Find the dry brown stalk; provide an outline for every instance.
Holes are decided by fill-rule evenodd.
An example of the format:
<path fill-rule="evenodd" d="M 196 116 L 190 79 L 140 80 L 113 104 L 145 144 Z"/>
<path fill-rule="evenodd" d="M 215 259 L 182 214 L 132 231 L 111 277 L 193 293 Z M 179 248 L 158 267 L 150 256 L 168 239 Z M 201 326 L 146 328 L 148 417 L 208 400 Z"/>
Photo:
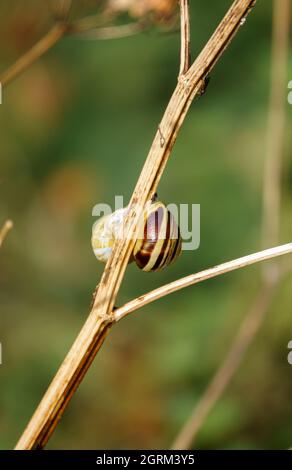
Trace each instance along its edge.
<path fill-rule="evenodd" d="M 254 264 L 275 258 L 278 258 L 279 256 L 286 255 L 292 252 L 292 243 L 269 249 L 230 261 L 219 265 L 174 281 L 145 294 L 133 300 L 118 308 L 114 312 L 114 316 L 115 322 L 119 321 L 131 313 L 163 297 L 182 289 L 227 273 L 250 266 Z"/>
<path fill-rule="evenodd" d="M 0 231 L 0 247 L 1 247 L 8 233 L 13 227 L 13 222 L 11 220 L 7 220 L 4 224 Z"/>
<path fill-rule="evenodd" d="M 286 90 L 288 49 L 289 45 L 289 20 L 290 4 L 289 0 L 274 0 L 273 36 L 272 47 L 270 98 L 267 127 L 266 146 L 266 160 L 263 185 L 263 214 L 262 229 L 263 247 L 279 243 L 280 234 L 281 200 L 282 158 L 284 150 L 285 118 Z M 272 271 L 276 266 L 272 263 L 265 267 L 265 276 L 273 275 Z"/>
<path fill-rule="evenodd" d="M 264 246 L 278 242 L 280 229 L 281 172 L 283 149 L 284 145 L 286 73 L 288 53 L 289 25 L 289 0 L 274 0 L 273 31 L 273 49 L 271 67 L 271 91 L 267 132 L 267 151 L 263 187 L 263 218 L 262 222 L 263 242 Z M 223 362 L 218 369 L 200 400 L 196 404 L 189 418 L 184 425 L 172 445 L 172 449 L 188 449 L 192 446 L 199 431 L 211 411 L 226 389 L 244 358 L 249 347 L 262 325 L 281 280 L 290 272 L 291 264 L 281 267 L 275 262 L 265 264 L 262 271 L 262 285 L 241 325 Z"/>
<path fill-rule="evenodd" d="M 96 40 L 94 39 L 104 40 L 122 38 L 131 36 L 136 35 L 146 29 L 149 26 L 141 22 L 131 22 L 131 23 L 115 26 L 110 26 L 94 28 L 91 29 L 86 32 L 82 31 L 82 38 L 87 39 L 91 39 Z M 73 31 L 77 34 L 79 34 L 78 30 Z"/>
<path fill-rule="evenodd" d="M 57 14 L 56 22 L 48 33 L 43 37 L 29 50 L 25 53 L 12 65 L 0 75 L 0 83 L 4 89 L 9 84 L 23 72 L 49 51 L 54 46 L 65 36 L 79 34 L 81 37 L 95 39 L 113 39 L 120 38 L 137 34 L 145 29 L 146 25 L 142 22 L 135 22 L 125 25 L 104 27 L 104 24 L 113 18 L 107 14 L 103 15 L 94 15 L 90 17 L 83 18 L 74 22 L 69 22 L 68 17 L 69 11 L 71 7 L 71 0 L 61 2 Z"/>
<path fill-rule="evenodd" d="M 22 56 L 10 67 L 6 71 L 0 75 L 0 82 L 4 88 L 19 75 L 35 62 L 57 43 L 63 36 L 66 30 L 65 26 L 62 22 L 57 24 L 38 42 L 26 53 Z"/>
<path fill-rule="evenodd" d="M 134 243 L 134 237 L 141 210 L 155 192 L 169 157 L 178 133 L 191 104 L 196 95 L 204 85 L 205 79 L 217 62 L 249 13 L 254 5 L 254 0 L 235 0 L 233 4 L 209 41 L 194 63 L 184 75 L 184 80 L 179 80 L 159 126 L 144 166 L 137 183 L 131 200 L 126 222 L 127 227 L 125 240 L 117 240 L 114 247 L 112 256 L 106 266 L 102 276 L 92 310 L 88 318 L 37 409 L 18 443 L 15 449 L 34 449 L 43 447 L 51 435 L 69 402 L 102 344 L 109 329 L 114 320 L 113 308 Z"/>
<path fill-rule="evenodd" d="M 266 312 L 275 293 L 275 286 L 264 285 L 258 293 L 251 308 L 242 323 L 224 360 L 210 382 L 206 390 L 201 398 L 194 408 L 190 416 L 172 445 L 171 449 L 190 449 L 200 429 L 204 423 L 214 405 L 220 398 L 240 365 L 253 338 L 259 330 Z"/>
<path fill-rule="evenodd" d="M 180 0 L 181 16 L 180 14 L 181 22 L 181 49 L 180 68 L 179 75 L 182 76 L 188 71 L 190 64 L 191 55 L 190 54 L 190 28 L 189 5 L 189 0 Z"/>

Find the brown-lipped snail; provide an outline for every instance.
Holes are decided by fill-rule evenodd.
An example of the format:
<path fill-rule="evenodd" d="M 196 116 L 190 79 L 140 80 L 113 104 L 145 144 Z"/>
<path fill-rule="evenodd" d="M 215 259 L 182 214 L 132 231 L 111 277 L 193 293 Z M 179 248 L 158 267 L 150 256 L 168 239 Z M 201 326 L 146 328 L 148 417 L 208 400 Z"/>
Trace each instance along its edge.
<path fill-rule="evenodd" d="M 169 265 L 177 259 L 181 252 L 182 245 L 182 241 L 179 228 L 172 214 L 162 202 L 150 200 L 145 206 L 141 220 L 137 230 L 136 239 L 130 262 L 135 261 L 138 267 L 144 271 L 149 272 L 159 271 Z M 126 207 L 115 211 L 111 214 L 103 216 L 94 224 L 92 234 L 92 248 L 97 259 L 102 262 L 106 263 L 111 254 L 113 245 L 116 239 L 123 236 L 124 221 L 128 208 Z"/>

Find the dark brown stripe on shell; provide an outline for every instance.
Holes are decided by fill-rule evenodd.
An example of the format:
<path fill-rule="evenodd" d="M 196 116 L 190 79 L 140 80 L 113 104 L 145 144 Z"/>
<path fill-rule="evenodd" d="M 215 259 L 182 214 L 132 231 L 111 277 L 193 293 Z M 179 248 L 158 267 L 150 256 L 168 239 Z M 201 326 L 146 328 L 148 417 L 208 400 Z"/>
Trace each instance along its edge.
<path fill-rule="evenodd" d="M 171 215 L 169 211 L 167 211 L 167 216 L 166 231 L 165 238 L 158 257 L 154 265 L 151 270 L 151 271 L 155 271 L 161 269 L 164 265 L 166 263 L 162 263 L 169 243 L 171 243 L 170 239 L 169 241 L 170 233 L 171 219 Z"/>
<path fill-rule="evenodd" d="M 147 265 L 155 248 L 157 241 L 157 239 L 163 219 L 164 211 L 162 207 L 160 207 L 155 211 L 150 213 L 146 220 L 144 227 L 144 240 L 139 251 L 135 256 L 135 259 L 139 267 L 142 269 Z"/>
<path fill-rule="evenodd" d="M 147 265 L 150 259 L 156 243 L 154 242 L 144 242 L 141 249 L 135 254 L 135 260 L 138 266 L 142 269 Z"/>

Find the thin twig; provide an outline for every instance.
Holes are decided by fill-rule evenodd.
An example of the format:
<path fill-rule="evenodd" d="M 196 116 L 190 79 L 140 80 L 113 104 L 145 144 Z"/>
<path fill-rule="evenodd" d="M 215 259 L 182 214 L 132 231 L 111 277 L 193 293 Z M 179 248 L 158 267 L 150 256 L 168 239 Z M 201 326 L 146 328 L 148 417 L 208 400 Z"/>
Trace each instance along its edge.
<path fill-rule="evenodd" d="M 285 114 L 287 65 L 289 32 L 289 14 L 290 4 L 289 0 L 274 0 L 274 7 L 273 32 L 271 71 L 270 99 L 268 115 L 266 146 L 266 159 L 263 188 L 263 212 L 262 231 L 263 247 L 272 245 L 278 243 L 280 232 L 281 198 L 282 158 L 284 150 Z M 264 276 L 277 275 L 277 270 L 273 263 L 264 267 Z"/>
<path fill-rule="evenodd" d="M 112 255 L 105 268 L 97 293 L 92 311 L 37 409 L 17 445 L 16 449 L 33 449 L 43 447 L 55 428 L 65 409 L 104 340 L 105 336 L 114 320 L 113 308 L 135 241 L 135 234 L 140 218 L 141 210 L 156 191 L 157 186 L 164 170 L 180 128 L 188 111 L 192 101 L 202 86 L 204 78 L 213 68 L 240 27 L 243 18 L 247 16 L 254 4 L 254 0 L 235 0 L 231 7 L 215 32 L 197 59 L 185 75 L 185 82 L 179 81 L 168 105 L 155 137 L 146 161 L 137 183 L 130 203 L 126 221 L 125 239 L 118 239 L 114 246 Z M 164 146 L 161 145 L 161 132 L 164 138 Z"/>
<path fill-rule="evenodd" d="M 48 33 L 27 52 L 22 56 L 10 67 L 0 76 L 0 82 L 4 88 L 6 86 L 13 80 L 35 62 L 56 44 L 63 36 L 65 34 L 66 28 L 65 24 L 60 22 L 53 27 Z"/>
<path fill-rule="evenodd" d="M 55 20 L 64 22 L 67 21 L 71 10 L 72 4 L 72 0 L 50 0 L 49 5 L 48 5 L 50 9 Z"/>
<path fill-rule="evenodd" d="M 61 17 L 63 20 L 67 18 L 70 12 L 72 5 L 72 0 L 61 0 L 60 3 L 60 13 Z"/>
<path fill-rule="evenodd" d="M 0 247 L 1 247 L 8 233 L 13 227 L 13 222 L 11 220 L 7 220 L 4 224 L 0 231 Z"/>
<path fill-rule="evenodd" d="M 190 66 L 191 55 L 190 54 L 190 28 L 189 5 L 189 0 L 180 0 L 180 4 L 181 14 L 180 16 L 181 20 L 181 52 L 180 67 L 179 76 L 184 76 L 188 70 Z"/>
<path fill-rule="evenodd" d="M 269 107 L 269 121 L 267 131 L 267 153 L 264 177 L 263 192 L 263 243 L 265 247 L 268 242 L 277 243 L 279 237 L 280 219 L 281 173 L 281 164 L 283 152 L 284 129 L 285 123 L 285 105 L 284 96 L 288 49 L 289 27 L 289 0 L 274 0 L 273 43 L 271 90 L 271 95 Z M 204 423 L 207 417 L 229 384 L 245 356 L 251 343 L 262 325 L 267 314 L 269 307 L 282 278 L 289 273 L 287 268 L 279 270 L 277 264 L 268 263 L 262 269 L 262 286 L 255 299 L 250 310 L 244 319 L 228 353 L 223 363 L 215 374 L 202 397 L 194 407 L 193 411 L 172 445 L 172 449 L 188 449 L 193 444 L 198 432 Z"/>
<path fill-rule="evenodd" d="M 79 35 L 83 39 L 89 39 L 96 40 L 94 39 L 102 40 L 106 40 L 120 38 L 129 37 L 140 33 L 146 29 L 146 24 L 142 22 L 134 22 L 122 25 L 102 27 L 90 30 L 90 31 L 85 33 L 83 32 Z"/>
<path fill-rule="evenodd" d="M 71 22 L 68 26 L 68 32 L 71 34 L 77 34 L 86 33 L 92 30 L 95 30 L 100 27 L 104 27 L 107 24 L 114 20 L 114 14 L 110 11 L 106 10 L 102 13 L 96 14 L 84 17 Z"/>
<path fill-rule="evenodd" d="M 195 274 L 190 275 L 163 286 L 145 294 L 127 303 L 114 311 L 114 316 L 116 322 L 133 312 L 163 297 L 182 289 L 204 281 L 227 273 L 236 270 L 247 267 L 251 265 L 287 254 L 292 252 L 292 242 L 281 246 L 269 249 L 230 261 Z"/>
<path fill-rule="evenodd" d="M 118 26 L 103 27 L 99 28 L 100 24 L 104 25 L 105 21 L 111 18 L 108 14 L 100 15 L 95 15 L 77 20 L 71 23 L 68 22 L 68 17 L 71 6 L 71 0 L 65 0 L 60 3 L 56 13 L 57 21 L 48 33 L 42 38 L 29 50 L 20 57 L 16 62 L 0 75 L 0 84 L 5 87 L 40 58 L 54 46 L 66 35 L 78 34 L 82 37 L 84 33 L 84 38 L 90 38 L 90 32 L 92 32 L 92 39 L 112 39 L 120 37 L 125 37 L 137 34 L 146 29 L 146 24 L 141 22 Z"/>
<path fill-rule="evenodd" d="M 172 445 L 171 449 L 190 449 L 196 437 L 198 432 L 204 423 L 211 410 L 220 398 L 242 361 L 252 340 L 260 328 L 266 312 L 274 295 L 275 287 L 265 285 L 256 296 L 254 303 L 244 319 L 227 355 L 220 367 L 213 377 L 206 390 Z"/>

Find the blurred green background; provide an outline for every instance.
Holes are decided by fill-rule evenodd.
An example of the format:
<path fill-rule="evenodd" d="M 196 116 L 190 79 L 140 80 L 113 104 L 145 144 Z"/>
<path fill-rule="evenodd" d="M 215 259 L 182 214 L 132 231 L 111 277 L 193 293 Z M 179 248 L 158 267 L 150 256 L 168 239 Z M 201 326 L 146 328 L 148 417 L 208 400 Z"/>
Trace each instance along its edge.
<path fill-rule="evenodd" d="M 166 33 L 157 25 L 148 32 L 133 37 L 109 41 L 86 41 L 76 37 L 66 38 L 4 90 L 0 114 L 0 222 L 11 217 L 15 226 L 0 250 L 0 339 L 3 351 L 3 363 L 0 367 L 0 448 L 13 447 L 86 318 L 94 288 L 104 269 L 93 256 L 90 243 L 93 206 L 100 202 L 114 204 L 114 195 L 123 195 L 128 202 L 160 119 L 176 82 L 179 63 L 179 33 Z M 168 448 L 225 355 L 240 323 L 256 294 L 260 279 L 260 266 L 223 276 L 165 298 L 129 317 L 112 330 L 49 443 L 47 449 L 128 448 Z M 207 94 L 193 104 L 179 137 L 159 188 L 159 197 L 166 203 L 201 203 L 201 245 L 197 251 L 184 253 L 175 265 L 160 273 L 143 273 L 134 265 L 129 266 L 118 300 L 119 305 L 140 294 L 177 278 L 260 249 L 261 195 L 270 75 L 272 0 L 266 0 L 259 3 L 213 72 Z M 195 444 L 196 448 L 285 448 L 292 445 L 292 368 L 287 361 L 287 343 L 292 339 L 291 274 L 282 284 L 263 327 L 231 384 L 206 421 Z M 51 10 L 42 2 L 0 0 L 0 66 L 3 71 L 47 32 L 52 22 Z M 192 56 L 198 53 L 231 3 L 227 0 L 215 1 L 192 0 Z M 291 241 L 292 179 L 292 107 L 287 104 L 287 126 L 283 174 L 282 243 Z M 93 3 L 80 2 L 79 16 L 93 12 Z M 291 56 L 287 81 L 292 78 Z"/>

